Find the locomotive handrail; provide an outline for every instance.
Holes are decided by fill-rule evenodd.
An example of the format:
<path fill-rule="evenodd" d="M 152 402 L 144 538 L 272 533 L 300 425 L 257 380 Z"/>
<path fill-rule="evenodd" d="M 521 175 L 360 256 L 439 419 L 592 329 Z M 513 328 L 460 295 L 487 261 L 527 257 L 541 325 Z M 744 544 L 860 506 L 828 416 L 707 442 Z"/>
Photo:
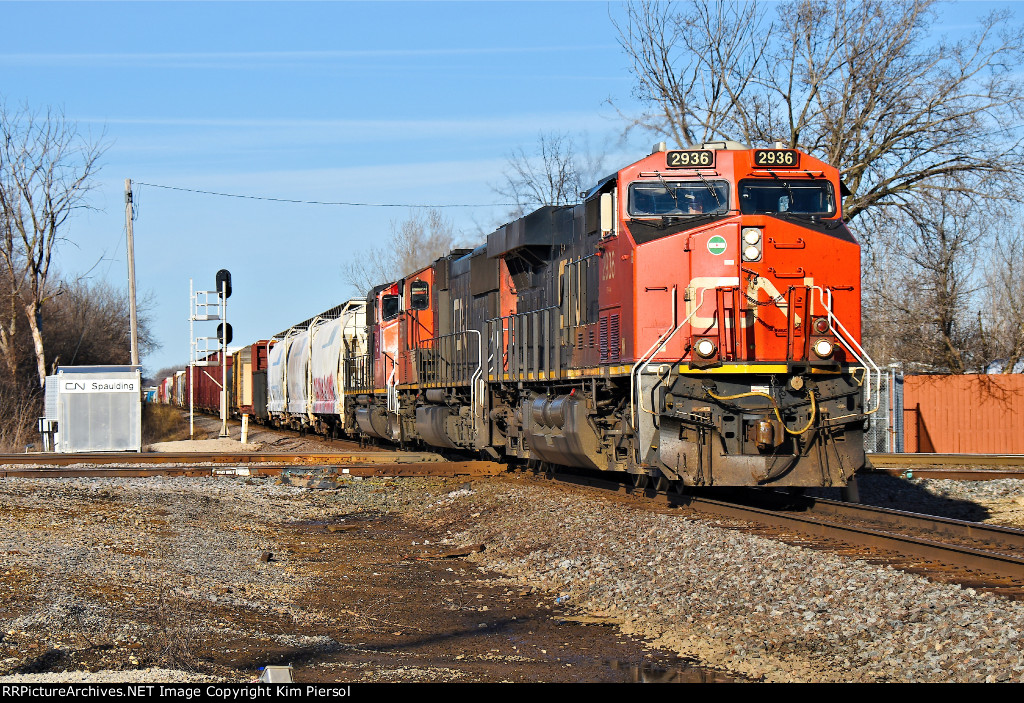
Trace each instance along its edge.
<path fill-rule="evenodd" d="M 490 357 L 494 358 L 494 367 L 488 366 L 488 371 L 494 373 L 496 378 L 506 370 L 511 381 L 522 381 L 531 373 L 540 373 L 541 365 L 538 358 L 534 358 L 532 365 L 528 359 L 529 355 L 524 353 L 523 368 L 520 373 L 517 357 L 514 369 L 511 360 L 511 354 L 519 355 L 520 330 L 526 328 L 525 322 L 519 325 L 516 321 L 542 317 L 544 313 L 548 313 L 550 323 L 550 311 L 561 310 L 561 305 L 552 305 L 548 307 L 491 318 L 485 321 L 491 330 L 488 334 Z M 497 356 L 494 352 L 499 348 L 503 350 L 508 368 L 499 372 Z M 508 332 L 509 338 L 506 346 L 503 338 L 499 344 L 498 336 Z M 547 334 L 553 330 L 545 329 L 544 339 L 549 344 L 553 335 Z M 553 364 L 549 358 L 545 370 L 551 372 Z M 490 349 L 493 343 L 494 349 Z M 556 349 L 555 354 L 559 353 Z"/>
<path fill-rule="evenodd" d="M 509 328 L 502 322 L 505 318 L 500 317 L 490 319 L 485 321 L 488 327 L 488 373 L 498 379 L 497 358 L 497 351 L 501 350 L 501 355 L 502 359 L 506 358 L 507 351 L 504 344 L 504 334 L 508 332 Z M 496 320 L 503 323 L 500 325 L 495 325 Z M 500 336 L 502 342 L 496 342 Z"/>
<path fill-rule="evenodd" d="M 371 368 L 373 360 L 369 352 L 362 354 L 351 354 L 345 355 L 346 367 L 346 383 L 348 388 L 359 390 L 373 389 L 372 372 Z"/>
<path fill-rule="evenodd" d="M 345 427 L 346 418 L 345 407 L 345 397 L 348 385 L 348 375 L 350 371 L 348 364 L 349 357 L 345 352 L 348 346 L 346 339 L 346 333 L 351 323 L 356 330 L 357 315 L 348 315 L 341 329 L 341 351 L 339 355 L 338 378 L 339 396 L 336 406 L 336 410 L 340 417 L 340 426 Z M 350 310 L 357 310 L 360 306 L 352 301 L 348 301 L 339 316 Z M 350 335 L 349 339 L 355 339 L 357 332 Z M 365 309 L 365 303 L 361 306 Z"/>
<path fill-rule="evenodd" d="M 690 320 L 703 304 L 704 296 L 707 289 L 701 289 L 699 300 L 684 320 L 662 334 L 662 337 L 671 332 L 667 338 L 661 341 L 661 337 L 639 360 L 647 360 L 634 365 L 631 375 L 630 393 L 631 423 L 634 431 L 639 431 L 636 421 L 635 405 L 639 404 L 642 411 L 654 414 L 654 410 L 648 410 L 642 406 L 642 397 L 638 404 L 635 400 L 635 394 L 637 382 L 640 376 L 653 359 L 685 324 Z M 673 325 L 677 318 L 677 286 L 673 286 L 672 308 Z"/>
<path fill-rule="evenodd" d="M 696 307 L 675 329 L 672 334 L 662 345 L 662 347 L 667 344 L 676 333 L 680 329 L 685 325 L 696 312 Z M 639 395 L 638 404 L 641 411 L 651 414 L 657 414 L 652 407 L 652 409 L 648 409 L 643 406 L 643 396 Z M 638 377 L 643 374 L 644 370 L 649 366 L 653 359 L 661 350 L 660 347 L 651 357 L 648 361 L 645 362 L 639 372 Z"/>
<path fill-rule="evenodd" d="M 503 316 L 499 316 L 485 320 L 485 322 L 489 323 L 501 320 L 506 320 L 515 315 L 537 313 L 552 310 L 559 309 L 560 305 L 551 305 L 546 307 L 522 312 L 520 313 L 513 313 Z"/>
<path fill-rule="evenodd" d="M 431 368 L 421 368 L 417 366 L 417 382 L 424 383 L 461 384 L 466 383 L 471 384 L 476 377 L 482 374 L 483 353 L 481 333 L 477 330 L 469 329 L 423 340 L 402 354 L 409 355 L 416 353 L 424 355 L 421 363 Z M 478 336 L 477 348 L 478 356 L 475 368 L 470 368 L 473 356 L 469 353 L 470 345 L 467 339 L 462 339 L 471 333 Z M 466 352 L 460 352 L 460 348 L 452 343 L 463 341 Z"/>
<path fill-rule="evenodd" d="M 465 331 L 476 334 L 478 338 L 478 361 L 476 370 L 471 377 L 470 386 L 470 401 L 474 414 L 474 420 L 476 419 L 477 404 L 479 403 L 482 411 L 483 405 L 482 400 L 484 396 L 482 388 L 478 393 L 477 383 L 482 379 L 484 358 L 483 352 L 482 337 L 479 330 L 471 329 Z M 478 435 L 480 429 L 474 421 L 474 433 Z"/>
<path fill-rule="evenodd" d="M 484 358 L 482 336 L 479 330 L 469 329 L 423 340 L 420 344 L 409 351 L 413 352 L 430 350 L 437 352 L 437 366 L 431 375 L 430 382 L 447 383 L 462 383 L 465 379 L 465 375 L 461 371 L 464 363 L 471 363 L 471 358 L 455 362 L 456 371 L 448 374 L 441 373 L 440 361 L 443 356 L 441 349 L 445 346 L 444 342 L 451 341 L 473 334 L 477 335 L 477 363 L 475 368 L 469 376 L 470 396 L 470 405 L 476 415 L 477 408 L 483 406 L 484 389 L 480 386 L 483 373 Z M 479 433 L 479 427 L 474 420 L 474 432 Z M 426 379 L 417 377 L 418 382 L 423 383 Z M 466 349 L 470 348 L 467 342 Z"/>
<path fill-rule="evenodd" d="M 832 292 L 827 290 L 827 301 L 826 292 L 821 286 L 811 286 L 818 291 L 819 298 L 828 315 L 830 329 L 836 337 L 842 339 L 847 345 L 857 361 L 864 367 L 867 374 L 866 402 L 870 403 L 872 395 L 872 383 L 871 378 L 873 369 L 875 377 L 875 386 L 877 390 L 874 408 L 865 411 L 865 415 L 873 414 L 879 409 L 881 397 L 881 371 L 859 343 L 853 337 L 834 313 L 831 306 Z"/>
<path fill-rule="evenodd" d="M 399 409 L 399 403 L 397 391 L 397 384 L 395 381 L 397 369 L 397 364 L 393 362 L 391 372 L 386 383 L 386 389 L 387 393 L 386 398 L 388 412 L 392 412 L 397 413 Z"/>
<path fill-rule="evenodd" d="M 671 325 L 659 337 L 648 351 L 642 355 L 631 371 L 631 423 L 634 431 L 638 431 L 636 416 L 635 405 L 639 404 L 641 410 L 646 411 L 642 404 L 642 396 L 639 402 L 635 402 L 637 380 L 653 359 L 676 333 L 681 325 L 677 324 L 678 317 L 677 306 L 678 290 L 675 284 L 672 289 L 671 304 Z"/>

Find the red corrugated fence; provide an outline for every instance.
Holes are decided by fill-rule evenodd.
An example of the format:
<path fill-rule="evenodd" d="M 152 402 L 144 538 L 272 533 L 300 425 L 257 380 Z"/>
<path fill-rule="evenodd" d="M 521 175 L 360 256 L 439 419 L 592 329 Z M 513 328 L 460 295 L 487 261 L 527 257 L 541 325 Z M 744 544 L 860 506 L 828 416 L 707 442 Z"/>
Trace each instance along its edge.
<path fill-rule="evenodd" d="M 1024 374 L 1001 375 L 932 375 L 904 376 L 904 448 L 906 452 L 1001 454 L 1024 454 Z"/>

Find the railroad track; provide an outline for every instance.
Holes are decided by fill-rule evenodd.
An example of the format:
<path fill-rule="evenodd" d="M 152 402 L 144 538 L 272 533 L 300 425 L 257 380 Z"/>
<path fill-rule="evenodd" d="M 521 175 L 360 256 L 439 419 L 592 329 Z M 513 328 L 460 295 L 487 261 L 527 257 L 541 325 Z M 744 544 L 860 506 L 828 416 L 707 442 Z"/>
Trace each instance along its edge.
<path fill-rule="evenodd" d="M 936 580 L 952 582 L 1000 594 L 1018 600 L 1024 600 L 1024 530 L 829 500 L 796 497 L 785 494 L 734 492 L 726 499 L 705 494 L 684 494 L 635 488 L 621 483 L 577 475 L 557 474 L 556 478 L 575 484 L 598 487 L 657 506 L 686 509 L 702 515 L 732 521 L 734 527 L 794 544 L 829 550 L 925 575 Z"/>
<path fill-rule="evenodd" d="M 962 480 L 990 480 L 1006 478 L 1024 478 L 1024 455 L 988 455 L 906 453 L 902 454 L 868 454 L 869 468 L 863 473 L 883 473 L 907 478 L 911 477 Z"/>
<path fill-rule="evenodd" d="M 783 500 L 782 506 L 764 503 L 772 492 L 746 492 L 744 500 L 728 501 L 702 495 L 640 489 L 602 478 L 557 474 L 559 479 L 607 489 L 658 504 L 745 523 L 783 540 L 835 550 L 844 544 L 858 556 L 1024 599 L 1024 531 L 855 504 L 774 494 Z M 451 461 L 431 452 L 350 451 L 329 453 L 197 453 L 0 454 L 0 477 L 24 477 L 259 476 L 289 474 L 293 480 L 316 482 L 350 476 L 396 476 L 483 477 L 503 473 L 507 466 L 487 461 Z M 963 464 L 965 457 L 952 455 L 872 455 L 875 467 L 926 460 L 931 466 Z M 991 466 L 1017 465 L 1023 458 L 986 456 L 976 463 Z M 907 474 L 912 470 L 891 468 Z"/>
<path fill-rule="evenodd" d="M 101 452 L 68 454 L 52 453 L 0 454 L 0 465 L 20 465 L 65 466 L 76 464 L 113 464 L 146 465 L 175 463 L 250 464 L 276 463 L 294 465 L 373 463 L 416 463 L 445 461 L 441 455 L 430 452 L 349 451 L 328 453 L 288 452 L 145 452 L 121 453 Z"/>
<path fill-rule="evenodd" d="M 374 452 L 301 453 L 236 453 L 162 452 L 156 453 L 0 454 L 0 477 L 21 477 L 44 478 L 122 476 L 126 477 L 173 476 L 276 475 L 314 470 L 321 475 L 424 477 L 486 476 L 501 473 L 506 468 L 498 463 L 483 461 L 450 461 L 438 454 L 427 452 Z"/>

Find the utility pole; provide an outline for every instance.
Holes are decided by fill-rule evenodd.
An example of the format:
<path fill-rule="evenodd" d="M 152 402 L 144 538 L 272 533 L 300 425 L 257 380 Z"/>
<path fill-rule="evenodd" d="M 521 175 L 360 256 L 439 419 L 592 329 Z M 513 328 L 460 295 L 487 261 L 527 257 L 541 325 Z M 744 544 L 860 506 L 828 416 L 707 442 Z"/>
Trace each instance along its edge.
<path fill-rule="evenodd" d="M 136 295 L 133 230 L 133 198 L 130 179 L 125 179 L 126 226 L 127 236 L 127 248 L 129 291 L 130 317 L 131 359 L 131 364 L 134 368 L 139 366 Z"/>

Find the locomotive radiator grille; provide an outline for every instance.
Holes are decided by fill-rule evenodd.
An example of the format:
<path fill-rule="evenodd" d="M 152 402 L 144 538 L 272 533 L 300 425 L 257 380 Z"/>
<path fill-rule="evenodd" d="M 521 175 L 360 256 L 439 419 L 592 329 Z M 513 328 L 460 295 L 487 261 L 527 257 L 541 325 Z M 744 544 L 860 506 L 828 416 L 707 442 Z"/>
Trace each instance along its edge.
<path fill-rule="evenodd" d="M 620 360 L 620 326 L 618 313 L 609 313 L 601 316 L 599 322 L 599 351 L 601 363 L 613 363 Z"/>

